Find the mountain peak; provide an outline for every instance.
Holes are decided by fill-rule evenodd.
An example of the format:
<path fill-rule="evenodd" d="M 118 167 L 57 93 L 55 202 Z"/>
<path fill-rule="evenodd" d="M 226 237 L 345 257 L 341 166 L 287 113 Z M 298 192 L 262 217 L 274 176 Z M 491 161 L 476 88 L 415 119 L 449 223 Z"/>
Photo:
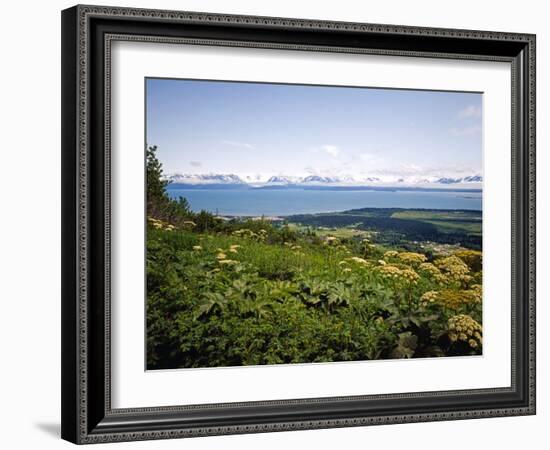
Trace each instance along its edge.
<path fill-rule="evenodd" d="M 253 187 L 270 186 L 337 186 L 352 187 L 385 186 L 383 187 L 400 186 L 422 187 L 437 186 L 442 187 L 464 185 L 468 187 L 482 183 L 483 177 L 479 174 L 465 176 L 415 177 L 379 177 L 371 176 L 355 177 L 348 175 L 320 175 L 316 174 L 301 176 L 254 174 L 238 175 L 233 173 L 225 174 L 221 173 L 191 174 L 174 173 L 164 177 L 168 182 L 176 184 L 197 185 L 248 185 Z"/>

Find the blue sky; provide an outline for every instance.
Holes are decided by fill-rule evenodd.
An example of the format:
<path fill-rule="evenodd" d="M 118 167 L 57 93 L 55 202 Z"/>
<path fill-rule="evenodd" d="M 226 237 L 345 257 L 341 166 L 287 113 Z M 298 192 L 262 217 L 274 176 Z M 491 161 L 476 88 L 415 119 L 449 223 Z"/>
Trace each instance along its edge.
<path fill-rule="evenodd" d="M 259 174 L 304 176 L 309 174 L 350 176 L 407 177 L 452 176 L 480 174 L 482 169 L 482 93 L 469 93 L 270 84 L 185 80 L 147 79 L 147 144 L 158 146 L 158 155 L 163 164 L 165 173 L 205 174 L 210 173 Z"/>

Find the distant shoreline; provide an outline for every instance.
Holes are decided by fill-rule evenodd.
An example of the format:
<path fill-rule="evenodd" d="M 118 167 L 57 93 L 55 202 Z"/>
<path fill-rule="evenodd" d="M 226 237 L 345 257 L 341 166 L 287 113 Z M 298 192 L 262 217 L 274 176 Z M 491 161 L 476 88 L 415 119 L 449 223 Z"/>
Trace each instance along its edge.
<path fill-rule="evenodd" d="M 440 212 L 449 212 L 473 214 L 478 214 L 482 215 L 483 211 L 481 210 L 442 208 L 413 208 L 393 207 L 389 208 L 379 207 L 366 207 L 366 208 L 338 211 L 332 211 L 313 213 L 292 214 L 286 215 L 269 215 L 247 214 L 218 214 L 216 217 L 226 220 L 240 219 L 251 220 L 284 221 L 299 216 L 317 216 L 341 214 L 351 214 L 355 212 L 362 212 L 370 210 L 403 212 L 408 211 L 431 212 L 437 213 Z"/>

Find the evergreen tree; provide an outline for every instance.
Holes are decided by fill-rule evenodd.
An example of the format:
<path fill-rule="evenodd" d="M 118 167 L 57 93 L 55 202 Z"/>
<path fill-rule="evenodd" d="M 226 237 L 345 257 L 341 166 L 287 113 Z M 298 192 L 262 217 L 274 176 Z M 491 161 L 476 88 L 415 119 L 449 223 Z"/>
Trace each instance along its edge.
<path fill-rule="evenodd" d="M 178 200 L 171 199 L 165 190 L 169 182 L 163 178 L 163 173 L 162 164 L 156 156 L 157 146 L 154 145 L 146 147 L 147 212 L 147 216 L 168 222 L 174 225 L 180 225 L 187 220 L 198 221 L 199 225 L 196 231 L 202 231 L 211 229 L 220 224 L 220 221 L 215 219 L 213 215 L 206 211 L 202 211 L 198 214 L 193 213 L 187 199 L 179 196 Z"/>
<path fill-rule="evenodd" d="M 166 186 L 168 182 L 162 179 L 163 172 L 161 163 L 156 156 L 157 146 L 149 146 L 146 150 L 146 160 L 147 206 L 148 213 L 152 215 L 161 212 L 158 210 L 167 206 L 169 199 L 165 191 Z"/>

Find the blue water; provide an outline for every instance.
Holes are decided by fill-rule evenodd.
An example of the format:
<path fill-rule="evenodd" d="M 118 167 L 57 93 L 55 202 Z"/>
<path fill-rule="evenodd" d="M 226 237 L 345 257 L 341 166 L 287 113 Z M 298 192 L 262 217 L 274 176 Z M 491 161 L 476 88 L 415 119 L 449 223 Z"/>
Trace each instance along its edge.
<path fill-rule="evenodd" d="M 168 186 L 167 189 L 170 196 L 174 198 L 181 196 L 187 198 L 193 211 L 205 210 L 223 215 L 249 216 L 282 216 L 296 214 L 343 211 L 353 209 L 370 207 L 391 208 L 459 209 L 482 210 L 482 192 L 400 191 L 365 191 L 283 189 L 279 190 L 257 189 L 192 189 Z"/>

